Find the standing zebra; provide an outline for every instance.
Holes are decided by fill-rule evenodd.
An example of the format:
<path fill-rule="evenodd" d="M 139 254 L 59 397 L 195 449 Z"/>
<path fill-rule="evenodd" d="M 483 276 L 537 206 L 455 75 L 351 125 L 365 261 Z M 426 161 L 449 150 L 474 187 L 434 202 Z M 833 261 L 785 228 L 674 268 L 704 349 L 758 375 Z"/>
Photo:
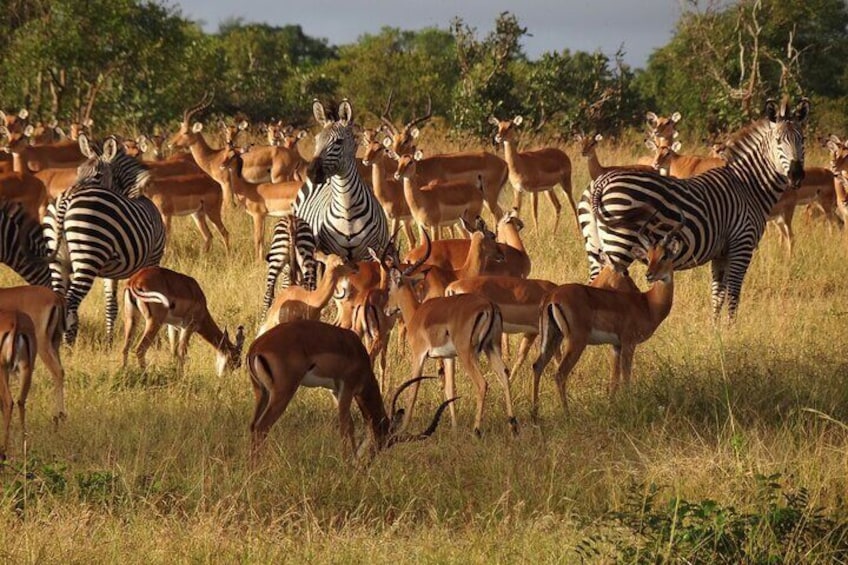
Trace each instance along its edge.
<path fill-rule="evenodd" d="M 51 250 L 59 249 L 59 258 L 51 263 L 53 289 L 64 295 L 67 303 L 66 343 L 73 344 L 78 330 L 78 307 L 91 288 L 95 277 L 103 277 L 106 297 L 106 333 L 110 342 L 118 309 L 116 291 L 117 280 L 129 277 L 140 268 L 158 264 L 164 251 L 164 227 L 161 216 L 153 203 L 144 196 L 130 197 L 138 193 L 145 178 L 143 167 L 135 160 L 126 156 L 114 137 L 104 142 L 101 154 L 86 143 L 80 143 L 89 160 L 80 166 L 78 182 L 63 195 L 45 222 L 45 232 Z"/>
<path fill-rule="evenodd" d="M 297 195 L 293 208 L 293 214 L 309 224 L 315 236 L 318 249 L 323 252 L 336 254 L 349 261 L 366 260 L 370 258 L 367 248 L 384 249 L 389 240 L 386 216 L 380 204 L 358 173 L 355 154 L 357 145 L 355 140 L 352 108 L 346 99 L 339 106 L 337 120 L 329 119 L 321 103 L 316 100 L 313 104 L 313 113 L 316 121 L 324 127 L 315 139 L 315 155 L 307 171 L 308 180 Z"/>
<path fill-rule="evenodd" d="M 9 202 L 0 203 L 0 263 L 6 264 L 22 277 L 29 285 L 50 286 L 51 277 L 49 266 L 48 248 L 40 224 L 28 215 L 19 203 Z"/>
<path fill-rule="evenodd" d="M 274 227 L 273 238 L 269 252 L 265 257 L 268 265 L 263 315 L 270 307 L 274 299 L 277 278 L 282 274 L 284 287 L 294 284 L 302 286 L 308 290 L 314 290 L 316 286 L 316 262 L 314 257 L 316 248 L 316 242 L 310 226 L 306 222 L 295 216 L 289 215 L 281 218 Z M 284 271 L 287 265 L 289 270 Z"/>
<path fill-rule="evenodd" d="M 681 209 L 685 223 L 679 235 L 683 245 L 673 264 L 676 270 L 691 268 L 712 262 L 712 311 L 716 318 L 726 302 L 730 320 L 735 317 L 743 280 L 755 249 L 764 232 L 767 216 L 781 194 L 790 184 L 797 189 L 804 176 L 804 138 L 802 127 L 808 116 L 810 103 L 804 98 L 792 113 L 785 98 L 780 106 L 772 99 L 765 104 L 765 118 L 755 122 L 738 132 L 727 148 L 727 165 L 684 180 L 638 171 L 614 171 L 598 177 L 584 194 L 579 207 L 580 219 L 590 263 L 590 278 L 594 279 L 600 269 L 600 252 L 605 252 L 615 264 L 625 269 L 635 260 L 631 251 L 638 243 L 637 234 L 640 222 L 655 209 L 662 223 L 653 229 L 659 237 L 673 229 Z"/>

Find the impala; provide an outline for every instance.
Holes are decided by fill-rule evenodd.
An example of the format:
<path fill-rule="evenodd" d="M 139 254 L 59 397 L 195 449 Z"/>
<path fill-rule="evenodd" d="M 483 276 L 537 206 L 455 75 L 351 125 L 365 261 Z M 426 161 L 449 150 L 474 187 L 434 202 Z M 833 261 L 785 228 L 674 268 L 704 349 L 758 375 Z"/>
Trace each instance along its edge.
<path fill-rule="evenodd" d="M 246 359 L 255 398 L 255 410 L 250 426 L 252 438 L 252 458 L 255 459 L 271 427 L 282 416 L 299 386 L 330 388 L 338 402 L 339 427 L 343 442 L 349 445 L 352 453 L 359 456 L 389 447 L 396 443 L 429 437 L 435 430 L 447 401 L 438 408 L 431 424 L 425 431 L 417 435 L 399 435 L 399 426 L 404 412 L 395 410 L 398 395 L 412 383 L 418 384 L 421 379 L 408 381 L 395 392 L 388 415 L 366 350 L 356 334 L 351 331 L 313 320 L 299 320 L 276 326 L 255 340 L 250 347 Z M 370 436 L 356 447 L 350 406 L 355 399 Z"/>
<path fill-rule="evenodd" d="M 411 228 L 413 216 L 405 196 L 403 181 L 393 178 L 397 168 L 397 162 L 386 154 L 389 150 L 378 138 L 379 130 L 365 129 L 363 133 L 363 144 L 365 148 L 365 153 L 362 160 L 363 164 L 371 167 L 371 184 L 375 195 L 391 223 L 390 228 L 393 234 L 402 223 L 410 247 L 416 243 Z"/>
<path fill-rule="evenodd" d="M 338 284 L 342 278 L 356 272 L 356 263 L 348 263 L 338 255 L 331 254 L 319 259 L 325 264 L 324 274 L 315 290 L 308 290 L 300 286 L 290 286 L 280 291 L 267 313 L 265 321 L 259 329 L 258 335 L 264 334 L 271 328 L 279 324 L 302 319 L 319 320 L 322 312 L 331 299 Z"/>
<path fill-rule="evenodd" d="M 230 174 L 223 165 L 227 159 L 228 150 L 227 146 L 217 149 L 212 149 L 202 135 L 203 125 L 197 121 L 192 125 L 190 120 L 196 113 L 208 107 L 211 103 L 212 97 L 207 93 L 199 103 L 185 110 L 179 131 L 170 139 L 169 147 L 188 148 L 196 163 L 203 171 L 219 183 L 223 192 L 224 200 L 235 207 L 235 202 L 231 185 Z"/>
<path fill-rule="evenodd" d="M 50 168 L 74 168 L 81 164 L 85 159 L 76 140 L 67 140 L 54 144 L 34 146 L 28 143 L 34 132 L 34 126 L 28 125 L 20 131 L 15 131 L 4 126 L 0 127 L 0 135 L 8 136 L 8 146 L 18 151 L 23 161 L 31 172 L 36 172 Z"/>
<path fill-rule="evenodd" d="M 655 152 L 655 156 L 652 167 L 662 175 L 680 178 L 688 178 L 702 173 L 711 169 L 726 166 L 726 160 L 715 157 L 704 157 L 693 155 L 680 155 L 681 142 L 676 140 L 670 144 L 663 142 L 658 145 L 653 139 L 646 139 L 646 146 Z"/>
<path fill-rule="evenodd" d="M 19 203 L 29 216 L 40 221 L 46 212 L 48 193 L 44 182 L 29 172 L 21 152 L 20 142 L 3 148 L 3 150 L 12 154 L 12 171 L 0 174 L 0 200 Z"/>
<path fill-rule="evenodd" d="M 581 155 L 587 159 L 588 170 L 591 179 L 594 180 L 603 174 L 615 170 L 635 170 L 650 171 L 654 168 L 650 165 L 635 164 L 631 165 L 605 166 L 600 164 L 597 154 L 597 146 L 599 142 L 603 140 L 603 136 L 599 133 L 593 136 L 584 136 L 581 132 L 574 135 L 575 141 L 581 146 Z"/>
<path fill-rule="evenodd" d="M 825 168 L 813 167 L 804 169 L 804 177 L 799 188 L 784 191 L 769 213 L 768 220 L 773 222 L 777 225 L 781 239 L 785 245 L 788 255 L 792 254 L 794 235 L 792 229 L 792 222 L 796 206 L 803 204 L 817 204 L 824 213 L 831 225 L 838 224 L 839 220 L 836 215 L 837 199 L 835 188 L 835 180 L 833 172 Z"/>
<path fill-rule="evenodd" d="M 677 234 L 684 224 L 681 214 L 681 221 L 657 243 L 652 243 L 643 232 L 654 216 L 642 226 L 638 234 L 639 244 L 632 248 L 635 256 L 647 262 L 646 278 L 653 286 L 646 292 L 623 291 L 576 284 L 564 284 L 550 292 L 543 301 L 539 326 L 542 338 L 540 356 L 533 364 L 534 375 L 532 412 L 534 419 L 538 410 L 539 381 L 543 371 L 565 337 L 566 349 L 555 376 L 560 399 L 567 414 L 567 378 L 588 345 L 609 344 L 613 346 L 609 390 L 611 394 L 616 391 L 623 376 L 626 385 L 630 382 L 633 357 L 636 346 L 650 338 L 671 310 L 674 292 L 673 275 L 673 260 L 680 250 L 681 244 Z"/>
<path fill-rule="evenodd" d="M 426 260 L 426 256 L 401 271 L 394 267 L 385 266 L 389 271 L 389 290 L 386 311 L 387 316 L 400 313 L 407 330 L 407 340 L 411 348 L 413 377 L 421 377 L 427 358 L 443 359 L 445 366 L 445 398 L 454 398 L 454 386 L 455 358 L 459 358 L 473 382 L 477 399 L 477 407 L 474 422 L 474 432 L 479 435 L 482 420 L 485 397 L 488 386 L 480 368 L 478 356 L 484 352 L 504 391 L 507 416 L 512 432 L 517 434 L 517 422 L 514 416 L 509 386 L 509 374 L 502 359 L 500 345 L 503 328 L 502 316 L 497 307 L 486 299 L 476 295 L 461 295 L 431 299 L 419 304 L 413 289 L 414 280 L 411 276 Z M 411 420 L 418 390 L 418 382 L 413 387 L 413 392 L 406 416 L 407 423 Z M 456 426 L 455 410 L 451 408 L 452 424 Z"/>
<path fill-rule="evenodd" d="M 26 401 L 29 391 L 37 346 L 34 326 L 32 321 L 26 314 L 19 311 L 0 310 L 0 408 L 2 408 L 4 431 L 0 461 L 5 461 L 8 450 L 12 412 L 15 405 L 11 389 L 10 377 L 11 373 L 20 378 L 20 393 L 17 402 L 22 432 L 22 436 L 26 436 Z"/>
<path fill-rule="evenodd" d="M 122 141 L 127 155 L 140 159 L 149 168 L 154 179 L 160 179 L 175 176 L 191 174 L 205 174 L 203 170 L 195 163 L 193 157 L 189 154 L 185 154 L 179 153 L 166 160 L 158 158 L 154 160 L 142 160 L 143 156 L 150 148 L 150 144 L 145 136 L 140 136 L 134 140 L 129 139 Z M 154 149 L 154 156 L 162 155 L 159 149 Z M 158 146 L 161 147 L 161 141 Z"/>
<path fill-rule="evenodd" d="M 273 155 L 271 170 L 271 182 L 297 181 L 305 182 L 307 178 L 306 171 L 308 164 L 297 148 L 298 143 L 309 134 L 305 129 L 296 129 L 291 126 L 287 126 L 280 132 L 281 141 Z"/>
<path fill-rule="evenodd" d="M 58 425 L 58 422 L 66 416 L 64 401 L 64 371 L 60 357 L 60 347 L 64 326 L 64 300 L 58 295 L 48 288 L 39 286 L 20 286 L 0 289 L 0 309 L 21 312 L 31 320 L 35 329 L 34 345 L 37 349 L 38 356 L 51 374 L 53 380 L 55 409 L 53 415 L 54 424 Z"/>
<path fill-rule="evenodd" d="M 291 213 L 293 204 L 302 185 L 300 181 L 291 181 L 276 183 L 264 183 L 254 184 L 245 179 L 242 172 L 242 151 L 237 149 L 233 146 L 229 146 L 224 154 L 224 160 L 220 166 L 224 170 L 230 175 L 230 188 L 252 219 L 254 228 L 253 232 L 254 248 L 258 260 L 262 261 L 264 257 L 264 224 L 266 216 L 281 217 Z"/>
<path fill-rule="evenodd" d="M 244 339 L 243 326 L 238 327 L 235 344 L 231 342 L 227 330 L 221 331 L 209 312 L 205 295 L 196 280 L 191 277 L 160 267 L 148 267 L 139 271 L 128 280 L 124 294 L 125 315 L 124 340 L 121 365 L 125 367 L 135 327 L 139 317 L 144 318 L 145 326 L 143 334 L 135 350 L 139 365 L 144 370 L 147 366 L 145 355 L 162 325 L 167 324 L 172 354 L 176 356 L 179 368 L 183 366 L 191 336 L 195 332 L 216 350 L 216 373 L 221 377 L 227 369 L 234 370 L 241 366 L 241 355 Z"/>
<path fill-rule="evenodd" d="M 509 172 L 506 162 L 494 154 L 483 151 L 433 155 L 418 162 L 417 166 L 418 176 L 421 184 L 426 185 L 433 181 L 463 181 L 467 183 L 477 183 L 478 177 L 482 176 L 484 189 L 484 202 L 497 221 L 503 214 L 498 202 L 499 196 L 507 180 Z M 410 121 L 400 130 L 393 125 L 390 115 L 392 99 L 391 95 L 381 118 L 391 137 L 391 149 L 396 154 L 415 154 L 417 148 L 415 144 L 420 132 L 416 126 L 430 118 L 432 114 L 429 102 L 426 114 Z"/>
<path fill-rule="evenodd" d="M 482 175 L 478 177 L 475 183 L 463 181 L 434 181 L 424 184 L 418 172 L 417 164 L 423 159 L 423 153 L 419 149 L 412 155 L 407 154 L 397 157 L 398 167 L 394 176 L 397 181 L 402 179 L 404 194 L 410 210 L 418 225 L 420 234 L 423 239 L 425 229 L 430 228 L 434 241 L 440 239 L 439 227 L 444 226 L 452 226 L 462 218 L 469 219 L 479 216 L 483 205 L 484 187 Z M 386 137 L 387 145 L 392 141 Z"/>
<path fill-rule="evenodd" d="M 836 211 L 844 223 L 848 223 L 848 140 L 842 142 L 837 135 L 830 135 L 824 144 L 831 154 L 831 159 L 828 167 L 834 176 L 834 197 L 836 201 Z"/>
<path fill-rule="evenodd" d="M 676 112 L 669 117 L 660 116 L 650 111 L 646 113 L 646 120 L 648 128 L 647 139 L 652 140 L 658 145 L 662 143 L 670 143 L 678 136 L 677 125 L 681 118 L 680 112 Z M 652 156 L 642 156 L 637 161 L 638 164 L 652 166 L 654 159 Z"/>
<path fill-rule="evenodd" d="M 553 190 L 558 183 L 569 201 L 576 222 L 577 218 L 576 204 L 573 198 L 571 180 L 571 162 L 567 155 L 559 149 L 550 147 L 529 151 L 519 151 L 515 140 L 518 128 L 523 122 L 522 116 L 517 116 L 511 120 L 505 121 L 491 116 L 488 122 L 497 128 L 494 139 L 496 143 L 503 144 L 505 158 L 509 171 L 509 180 L 515 191 L 514 206 L 520 214 L 524 192 L 531 193 L 534 227 L 538 230 L 538 195 L 541 191 L 546 193 L 555 210 L 554 233 L 558 226 L 561 208 L 560 202 Z"/>
<path fill-rule="evenodd" d="M 381 389 L 385 391 L 387 384 L 387 358 L 388 342 L 391 331 L 397 320 L 397 316 L 387 314 L 386 309 L 388 302 L 388 288 L 377 287 L 368 289 L 358 295 L 353 304 L 352 320 L 352 329 L 363 341 L 368 352 L 372 367 L 376 367 L 379 361 L 381 380 Z"/>

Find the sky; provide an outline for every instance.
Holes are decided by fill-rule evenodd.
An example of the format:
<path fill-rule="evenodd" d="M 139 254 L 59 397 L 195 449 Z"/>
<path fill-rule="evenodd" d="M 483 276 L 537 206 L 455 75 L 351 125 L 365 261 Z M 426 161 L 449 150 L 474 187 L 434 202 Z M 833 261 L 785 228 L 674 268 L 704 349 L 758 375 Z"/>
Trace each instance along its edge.
<path fill-rule="evenodd" d="M 363 33 L 377 33 L 384 26 L 413 30 L 433 26 L 446 29 L 454 16 L 459 16 L 469 25 L 476 28 L 481 39 L 492 29 L 497 15 L 505 10 L 513 13 L 533 37 L 524 37 L 523 45 L 528 56 L 533 59 L 546 51 L 579 50 L 592 52 L 599 49 L 610 56 L 623 44 L 626 53 L 625 61 L 635 67 L 643 67 L 652 50 L 667 43 L 672 36 L 674 25 L 681 13 L 680 0 L 465 0 L 461 2 L 440 0 L 242 0 L 167 0 L 166 3 L 180 9 L 184 16 L 203 23 L 205 31 L 214 32 L 221 21 L 240 16 L 246 22 L 262 22 L 274 25 L 299 24 L 308 36 L 327 39 L 333 45 L 352 43 Z"/>

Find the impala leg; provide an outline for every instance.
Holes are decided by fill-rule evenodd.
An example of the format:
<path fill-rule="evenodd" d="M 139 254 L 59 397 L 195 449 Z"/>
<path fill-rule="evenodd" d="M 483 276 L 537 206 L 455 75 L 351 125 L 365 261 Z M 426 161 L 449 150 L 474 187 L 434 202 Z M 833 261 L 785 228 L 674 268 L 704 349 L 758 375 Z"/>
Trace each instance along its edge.
<path fill-rule="evenodd" d="M 274 381 L 280 389 L 263 390 L 266 400 L 260 411 L 260 405 L 256 406 L 256 415 L 251 426 L 252 434 L 253 453 L 256 454 L 267 436 L 270 429 L 285 411 L 300 383 L 300 379 L 287 379 L 281 375 L 279 381 L 275 379 Z"/>
<path fill-rule="evenodd" d="M 548 305 L 544 308 L 540 322 L 542 339 L 539 356 L 533 364 L 532 367 L 534 373 L 532 398 L 531 417 L 533 420 L 537 420 L 538 412 L 539 388 L 541 375 L 554 355 L 559 352 L 560 346 L 563 340 L 563 335 L 561 331 L 554 320 L 550 309 L 556 307 L 555 305 Z"/>
<path fill-rule="evenodd" d="M 417 400 L 418 391 L 420 383 L 420 381 L 411 385 L 411 390 L 410 399 L 407 405 L 404 417 L 402 428 L 405 430 L 411 421 L 413 416 L 415 404 Z M 414 370 L 411 378 L 416 378 L 421 376 L 423 372 L 424 364 L 426 361 L 426 351 L 425 351 L 413 356 L 413 364 Z"/>
<path fill-rule="evenodd" d="M 263 250 L 264 244 L 264 218 L 258 214 L 253 214 L 253 238 L 255 251 L 258 261 L 261 262 L 264 260 Z"/>
<path fill-rule="evenodd" d="M 485 398 L 488 386 L 488 384 L 484 378 L 480 369 L 478 360 L 472 346 L 466 351 L 460 352 L 459 357 L 475 387 L 476 397 L 477 403 L 474 424 L 474 433 L 479 437 L 481 434 L 481 424 L 483 415 Z"/>
<path fill-rule="evenodd" d="M 608 385 L 608 395 L 611 397 L 615 395 L 618 389 L 621 379 L 621 356 L 622 350 L 619 345 L 612 345 L 611 347 L 609 359 L 610 363 L 610 375 Z"/>
<path fill-rule="evenodd" d="M 21 377 L 21 388 L 17 403 L 21 426 L 22 440 L 25 439 L 27 431 L 26 422 L 26 403 L 31 385 L 31 379 L 34 366 L 34 352 L 28 351 L 25 359 L 20 362 L 19 367 L 19 374 Z M 29 347 L 34 344 L 28 344 Z"/>
<path fill-rule="evenodd" d="M 538 334 L 523 334 L 512 370 L 510 372 L 510 377 L 513 379 L 525 361 L 529 352 L 530 348 L 535 341 Z"/>
<path fill-rule="evenodd" d="M 204 243 L 203 248 L 205 253 L 210 252 L 212 241 L 212 236 L 210 231 L 206 222 L 206 216 L 202 209 L 190 215 L 192 218 L 201 234 Z"/>
<path fill-rule="evenodd" d="M 221 207 L 212 205 L 206 210 L 206 214 L 217 230 L 222 238 L 223 243 L 226 251 L 230 251 L 229 233 L 225 225 L 224 225 L 221 213 Z"/>
<path fill-rule="evenodd" d="M 190 340 L 194 330 L 190 327 L 185 327 L 180 330 L 178 349 L 177 354 L 178 370 L 182 371 L 184 367 L 185 361 Z"/>
<path fill-rule="evenodd" d="M 514 193 L 513 207 L 514 207 L 520 218 L 520 216 L 524 193 L 523 191 L 516 189 Z"/>
<path fill-rule="evenodd" d="M 168 324 L 167 327 L 168 340 L 169 344 L 169 349 L 171 356 L 175 358 L 178 356 L 179 336 L 180 330 L 178 326 Z"/>
<path fill-rule="evenodd" d="M 554 234 L 557 230 L 560 219 L 561 209 L 562 207 L 559 200 L 556 195 L 553 189 L 546 191 L 547 196 L 551 203 L 554 209 L 555 213 L 555 221 L 553 230 Z"/>
<path fill-rule="evenodd" d="M 409 249 L 414 249 L 416 245 L 416 241 L 409 220 L 403 220 L 402 223 L 404 231 L 407 241 L 409 245 Z"/>
<path fill-rule="evenodd" d="M 59 420 L 64 419 L 66 415 L 64 403 L 64 370 L 61 363 L 59 350 L 61 337 L 57 331 L 56 339 L 39 340 L 37 344 L 38 356 L 51 374 L 53 382 L 55 408 L 53 416 L 54 425 L 58 425 Z"/>
<path fill-rule="evenodd" d="M 155 316 L 151 315 L 145 319 L 145 328 L 141 339 L 135 351 L 139 366 L 144 370 L 147 366 L 145 355 L 152 344 L 155 337 L 161 327 L 162 324 Z"/>
<path fill-rule="evenodd" d="M 579 220 L 577 206 L 572 193 L 571 179 L 569 174 L 561 183 L 562 189 L 571 208 L 575 221 L 579 237 L 582 237 L 582 231 Z"/>
<path fill-rule="evenodd" d="M 0 461 L 5 461 L 8 449 L 10 427 L 13 407 L 13 401 L 10 386 L 10 381 L 8 371 L 5 366 L 0 369 L 0 408 L 3 414 L 3 426 L 4 432 L 2 446 L 2 452 L 0 452 Z"/>
<path fill-rule="evenodd" d="M 128 355 L 136 325 L 138 320 L 139 314 L 132 299 L 129 289 L 125 289 L 124 294 L 124 341 L 121 353 L 122 355 L 122 367 L 126 367 Z"/>
<path fill-rule="evenodd" d="M 518 431 L 518 426 L 517 421 L 514 415 L 510 386 L 510 375 L 503 360 L 500 349 L 496 341 L 493 340 L 491 347 L 485 351 L 490 365 L 504 390 L 506 410 L 510 427 L 513 435 L 517 435 Z"/>
<path fill-rule="evenodd" d="M 342 382 L 340 386 L 340 390 L 338 394 L 338 410 L 340 431 L 342 442 L 349 447 L 351 454 L 355 456 L 356 446 L 354 438 L 353 423 L 351 413 L 351 406 L 353 398 L 352 388 Z"/>
<path fill-rule="evenodd" d="M 791 257 L 793 250 L 794 235 L 792 228 L 792 223 L 794 216 L 795 209 L 794 207 L 785 214 L 783 229 L 784 227 L 784 242 L 786 246 L 786 250 L 787 256 Z"/>
<path fill-rule="evenodd" d="M 172 216 L 169 214 L 162 213 L 162 217 L 164 228 L 164 234 L 165 245 L 167 249 L 170 240 L 171 232 Z"/>
<path fill-rule="evenodd" d="M 568 377 L 585 349 L 586 344 L 583 340 L 579 342 L 572 337 L 567 343 L 563 361 L 559 364 L 555 378 L 564 413 L 568 416 L 567 383 Z"/>
<path fill-rule="evenodd" d="M 117 281 L 113 279 L 104 279 L 104 288 L 106 308 L 106 326 L 107 342 L 110 347 L 113 340 L 114 327 L 118 312 L 117 291 Z"/>
<path fill-rule="evenodd" d="M 531 200 L 532 212 L 534 224 L 534 231 L 538 231 L 538 196 L 539 196 L 538 192 L 531 192 Z"/>
<path fill-rule="evenodd" d="M 455 397 L 455 358 L 444 358 L 445 378 L 444 395 L 446 400 L 448 400 Z M 455 429 L 457 425 L 456 415 L 454 406 L 455 402 L 449 405 L 449 410 L 451 418 L 452 426 Z"/>
<path fill-rule="evenodd" d="M 621 362 L 620 366 L 623 379 L 626 386 L 630 386 L 631 381 L 633 360 L 635 352 L 635 345 L 623 345 L 621 353 Z"/>

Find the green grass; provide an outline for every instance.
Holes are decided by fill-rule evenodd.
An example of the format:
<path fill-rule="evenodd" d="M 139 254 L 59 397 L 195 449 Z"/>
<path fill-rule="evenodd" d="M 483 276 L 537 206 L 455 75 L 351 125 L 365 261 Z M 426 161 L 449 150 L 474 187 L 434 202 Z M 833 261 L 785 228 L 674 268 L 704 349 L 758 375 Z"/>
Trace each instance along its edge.
<path fill-rule="evenodd" d="M 716 329 L 710 321 L 708 268 L 677 273 L 675 308 L 654 337 L 636 351 L 634 385 L 614 399 L 606 397 L 607 360 L 604 348 L 588 349 L 570 379 L 571 413 L 564 417 L 549 374 L 544 377 L 539 425 L 529 423 L 529 366 L 512 380 L 520 437 L 509 435 L 501 391 L 492 377 L 481 440 L 472 436 L 473 394 L 461 368 L 459 378 L 459 427 L 443 426 L 430 441 L 400 445 L 380 454 L 367 469 L 356 466 L 343 455 L 332 398 L 325 391 L 301 390 L 271 433 L 259 467 L 247 464 L 252 393 L 244 370 L 218 380 L 211 347 L 195 338 L 184 374 L 178 375 L 165 347 L 150 353 L 151 370 L 120 369 L 119 341 L 112 349 L 104 344 L 102 285 L 97 284 L 82 305 L 80 338 L 74 351 L 64 351 L 69 419 L 53 431 L 49 377 L 39 364 L 29 402 L 29 434 L 25 458 L 17 425 L 10 460 L 0 471 L 0 558 L 16 562 L 197 562 L 201 561 L 456 562 L 625 562 L 848 561 L 846 494 L 848 490 L 848 366 L 843 343 L 848 320 L 848 237 L 798 217 L 796 254 L 788 261 L 773 232 L 766 235 L 747 276 L 737 325 Z M 214 316 L 222 325 L 258 328 L 265 268 L 253 260 L 248 216 L 231 210 L 226 218 L 236 252 L 224 256 L 218 239 L 210 256 L 198 256 L 199 237 L 189 219 L 175 221 L 176 235 L 163 264 L 196 277 L 205 290 Z M 535 276 L 564 282 L 585 280 L 586 261 L 569 215 L 552 238 L 549 202 L 543 201 L 541 230 L 525 229 Z M 430 382 L 423 387 L 415 424 L 420 427 L 440 398 L 439 386 Z M 390 369 L 395 385 L 409 374 L 409 362 L 392 338 Z M 585 165 L 573 148 L 575 195 L 588 183 Z M 602 162 L 633 162 L 636 157 L 625 150 L 602 148 Z M 15 276 L 3 270 L 2 284 L 18 284 Z M 638 283 L 644 287 L 641 268 L 633 269 Z"/>

